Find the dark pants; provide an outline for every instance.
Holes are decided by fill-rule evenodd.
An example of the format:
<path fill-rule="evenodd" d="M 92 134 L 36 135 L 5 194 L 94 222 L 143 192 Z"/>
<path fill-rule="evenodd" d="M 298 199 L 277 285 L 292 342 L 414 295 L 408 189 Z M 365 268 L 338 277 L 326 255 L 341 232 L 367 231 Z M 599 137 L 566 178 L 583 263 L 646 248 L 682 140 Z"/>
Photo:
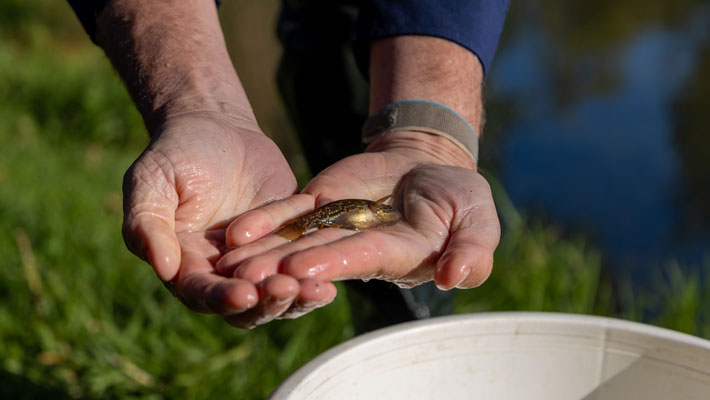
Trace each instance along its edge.
<path fill-rule="evenodd" d="M 282 12 L 278 25 L 278 34 L 284 50 L 278 73 L 278 84 L 288 112 L 301 141 L 311 172 L 315 174 L 342 158 L 361 152 L 360 130 L 368 114 L 368 84 L 357 69 L 352 49 L 352 41 L 358 8 L 358 1 L 284 0 Z M 453 292 L 439 291 L 432 282 L 410 289 L 402 289 L 388 282 L 372 280 L 368 282 L 347 281 L 346 286 L 356 332 L 361 333 L 397 323 L 451 313 Z"/>

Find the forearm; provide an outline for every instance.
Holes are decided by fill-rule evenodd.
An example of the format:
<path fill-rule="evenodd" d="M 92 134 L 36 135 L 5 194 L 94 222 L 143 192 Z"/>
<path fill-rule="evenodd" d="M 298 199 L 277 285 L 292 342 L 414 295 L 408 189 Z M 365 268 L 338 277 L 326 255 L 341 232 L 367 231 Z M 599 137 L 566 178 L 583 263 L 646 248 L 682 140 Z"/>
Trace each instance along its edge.
<path fill-rule="evenodd" d="M 145 121 L 146 125 L 151 132 L 167 118 L 191 112 L 214 112 L 222 114 L 226 117 L 250 123 L 254 121 L 253 113 L 227 52 L 217 14 L 214 0 L 188 0 L 176 2 L 131 0 L 113 0 L 106 6 L 97 19 L 96 39 L 120 74 Z"/>
<path fill-rule="evenodd" d="M 442 39 L 425 36 L 398 36 L 373 41 L 370 49 L 370 113 L 374 112 L 389 104 L 404 100 L 426 100 L 444 104 L 464 117 L 480 134 L 483 123 L 482 89 L 483 71 L 478 58 L 470 51 L 452 42 Z M 386 149 L 392 146 L 406 146 L 420 149 L 446 164 L 475 168 L 471 159 L 466 153 L 445 138 L 418 132 L 397 132 L 381 137 L 369 146 L 369 151 Z"/>

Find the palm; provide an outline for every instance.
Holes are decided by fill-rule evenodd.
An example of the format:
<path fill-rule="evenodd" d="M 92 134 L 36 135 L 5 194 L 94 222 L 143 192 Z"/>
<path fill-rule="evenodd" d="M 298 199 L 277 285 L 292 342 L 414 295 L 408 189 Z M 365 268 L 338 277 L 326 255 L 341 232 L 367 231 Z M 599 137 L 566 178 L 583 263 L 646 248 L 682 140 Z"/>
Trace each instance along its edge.
<path fill-rule="evenodd" d="M 412 160 L 395 154 L 383 153 L 364 153 L 348 157 L 334 164 L 312 179 L 302 192 L 311 194 L 319 198 L 319 205 L 323 204 L 336 199 L 351 198 L 357 198 L 376 199 L 392 193 L 395 187 L 405 173 L 413 168 L 415 164 Z"/>
<path fill-rule="evenodd" d="M 174 129 L 167 128 L 145 157 L 164 158 L 161 163 L 167 166 L 162 171 L 162 176 L 174 176 L 174 192 L 177 202 L 175 213 L 176 231 L 180 232 L 210 229 L 222 225 L 231 218 L 240 213 L 273 200 L 291 195 L 296 189 L 295 179 L 283 156 L 273 142 L 258 131 L 240 130 L 237 136 L 233 127 L 210 120 L 181 121 Z M 179 137 L 179 141 L 168 139 L 166 144 L 162 146 L 161 139 L 172 136 Z M 149 166 L 152 161 L 141 166 Z"/>
<path fill-rule="evenodd" d="M 371 246 L 384 256 L 376 262 L 363 263 L 361 271 L 364 278 L 376 278 L 389 280 L 404 286 L 413 286 L 435 278 L 435 268 L 452 233 L 463 225 L 477 224 L 480 229 L 470 238 L 470 244 L 485 250 L 496 248 L 498 223 L 486 182 L 481 176 L 467 169 L 430 164 L 415 164 L 408 158 L 392 153 L 365 153 L 342 161 L 311 182 L 304 190 L 322 198 L 363 197 L 374 199 L 393 193 L 394 204 L 402 213 L 404 223 L 393 227 L 363 232 L 359 237 L 341 241 L 337 246 L 344 259 L 349 254 L 354 255 Z M 372 179 L 352 178 L 354 186 L 344 185 L 355 172 L 367 165 Z M 297 259 L 292 266 L 297 275 L 304 272 Z M 319 256 L 327 257 L 336 256 L 323 248 Z M 336 275 L 332 277 L 338 279 L 358 276 Z M 480 272 L 487 275 L 487 271 Z"/>
<path fill-rule="evenodd" d="M 132 251 L 149 261 L 163 280 L 173 282 L 170 286 L 185 304 L 198 311 L 220 313 L 232 324 L 251 327 L 273 311 L 268 303 L 275 299 L 292 301 L 299 294 L 300 284 L 292 277 L 278 276 L 257 286 L 243 280 L 226 278 L 215 274 L 214 263 L 225 249 L 224 228 L 231 218 L 250 209 L 293 194 L 297 188 L 295 178 L 278 148 L 255 127 L 241 128 L 230 122 L 213 118 L 186 116 L 168 121 L 148 148 L 127 172 L 124 182 L 125 200 L 124 237 Z"/>

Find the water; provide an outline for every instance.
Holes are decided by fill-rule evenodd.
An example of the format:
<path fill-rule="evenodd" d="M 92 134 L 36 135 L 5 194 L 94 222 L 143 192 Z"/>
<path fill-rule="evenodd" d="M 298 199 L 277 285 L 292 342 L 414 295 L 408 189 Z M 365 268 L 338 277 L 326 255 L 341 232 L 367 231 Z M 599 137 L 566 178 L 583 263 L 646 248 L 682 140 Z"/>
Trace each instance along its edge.
<path fill-rule="evenodd" d="M 686 1 L 671 6 L 659 1 L 605 3 L 582 1 L 572 6 L 565 3 L 541 0 L 514 2 L 503 42 L 487 82 L 489 122 L 487 127 L 489 162 L 495 164 L 504 186 L 516 206 L 530 213 L 538 213 L 572 231 L 583 231 L 602 250 L 607 268 L 616 276 L 629 276 L 642 283 L 656 271 L 677 261 L 686 269 L 699 270 L 710 261 L 710 169 L 706 161 L 710 156 L 710 19 L 710 2 Z"/>

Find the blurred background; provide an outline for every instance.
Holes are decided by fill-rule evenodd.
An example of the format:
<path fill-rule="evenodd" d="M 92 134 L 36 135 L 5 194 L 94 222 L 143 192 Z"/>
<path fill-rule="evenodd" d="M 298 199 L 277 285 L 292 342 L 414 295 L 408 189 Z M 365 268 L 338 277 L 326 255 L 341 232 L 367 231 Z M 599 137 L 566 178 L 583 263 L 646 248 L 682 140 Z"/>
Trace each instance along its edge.
<path fill-rule="evenodd" d="M 606 315 L 641 321 L 710 338 L 710 171 L 705 161 L 710 154 L 710 97 L 710 2 L 697 0 L 593 1 L 520 0 L 513 3 L 496 60 L 486 83 L 488 121 L 484 134 L 481 168 L 492 184 L 504 229 L 491 278 L 480 288 L 456 293 L 457 313 L 509 310 L 554 311 Z M 0 398 L 202 398 L 209 397 L 263 398 L 287 375 L 319 353 L 353 336 L 346 296 L 296 321 L 278 321 L 250 331 L 234 330 L 218 318 L 191 313 L 168 294 L 149 268 L 124 249 L 121 234 L 121 176 L 147 143 L 144 128 L 125 91 L 100 50 L 88 40 L 67 3 L 47 0 L 0 0 L 0 12 L 0 354 Z M 263 130 L 276 140 L 301 178 L 309 176 L 304 159 L 278 94 L 275 77 L 281 50 L 274 31 L 279 4 L 276 0 L 225 0 L 220 13 L 229 48 Z"/>

